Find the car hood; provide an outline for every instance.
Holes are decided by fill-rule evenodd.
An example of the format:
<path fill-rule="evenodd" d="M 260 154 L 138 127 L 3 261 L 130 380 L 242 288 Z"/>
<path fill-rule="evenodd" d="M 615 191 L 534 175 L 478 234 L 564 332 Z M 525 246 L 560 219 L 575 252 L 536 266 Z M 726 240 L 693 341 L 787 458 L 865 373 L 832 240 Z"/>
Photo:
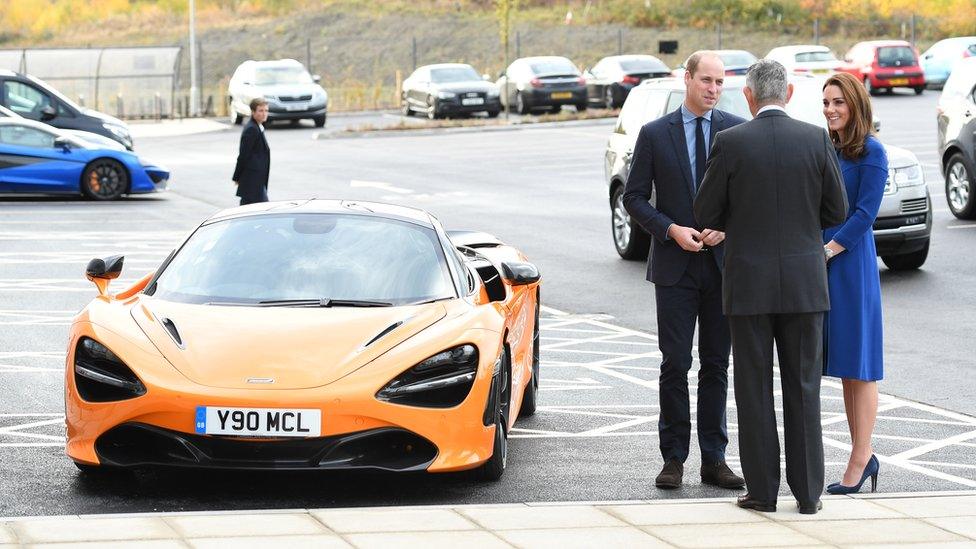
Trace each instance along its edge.
<path fill-rule="evenodd" d="M 918 160 L 914 153 L 906 149 L 890 145 L 883 144 L 888 158 L 888 163 L 890 168 L 900 168 L 910 166 L 918 163 Z"/>
<path fill-rule="evenodd" d="M 96 111 L 92 109 L 86 108 L 82 109 L 83 114 L 91 117 L 96 118 L 104 122 L 104 123 L 108 123 L 123 127 L 128 128 L 127 124 L 121 120 L 112 116 Z"/>
<path fill-rule="evenodd" d="M 438 91 L 444 91 L 457 93 L 468 92 L 472 91 L 485 93 L 498 89 L 494 83 L 480 80 L 475 81 L 457 82 L 434 84 L 433 88 Z"/>
<path fill-rule="evenodd" d="M 132 309 L 132 317 L 165 358 L 188 379 L 201 385 L 231 389 L 299 389 L 323 386 L 346 376 L 445 317 L 445 307 L 439 303 L 400 307 L 354 308 L 276 308 L 197 305 L 158 300 L 149 297 Z M 274 382 L 254 383 L 247 379 L 270 379 Z M 174 326 L 180 343 L 170 333 Z"/>

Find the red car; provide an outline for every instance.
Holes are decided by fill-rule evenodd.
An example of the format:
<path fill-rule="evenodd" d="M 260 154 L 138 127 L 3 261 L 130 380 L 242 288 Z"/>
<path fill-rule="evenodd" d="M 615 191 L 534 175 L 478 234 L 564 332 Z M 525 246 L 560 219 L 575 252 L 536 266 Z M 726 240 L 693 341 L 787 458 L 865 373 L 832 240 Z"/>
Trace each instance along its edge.
<path fill-rule="evenodd" d="M 866 88 L 872 95 L 884 90 L 889 92 L 895 88 L 913 88 L 916 94 L 923 94 L 926 84 L 923 70 L 920 65 L 918 51 L 909 42 L 901 40 L 880 40 L 856 43 L 844 56 L 845 64 L 840 67 L 840 71 L 850 73 L 863 81 Z"/>

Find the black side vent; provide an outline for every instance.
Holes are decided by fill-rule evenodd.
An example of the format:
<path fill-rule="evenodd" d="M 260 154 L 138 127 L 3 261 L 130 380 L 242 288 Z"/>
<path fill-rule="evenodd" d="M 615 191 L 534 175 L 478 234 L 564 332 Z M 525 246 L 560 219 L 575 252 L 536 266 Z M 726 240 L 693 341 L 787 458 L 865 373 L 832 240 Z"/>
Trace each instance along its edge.
<path fill-rule="evenodd" d="M 498 271 L 491 263 L 486 262 L 476 265 L 476 269 L 485 286 L 489 300 L 493 302 L 500 301 L 504 301 L 506 297 L 506 292 L 504 284 Z"/>
<path fill-rule="evenodd" d="M 182 339 L 174 323 L 171 319 L 167 318 L 162 318 L 161 321 L 162 324 L 176 344 L 181 348 L 185 347 Z"/>
<path fill-rule="evenodd" d="M 368 341 L 362 345 L 362 349 L 367 347 L 388 334 L 403 324 L 403 321 L 397 321 L 386 328 L 380 332 Z"/>

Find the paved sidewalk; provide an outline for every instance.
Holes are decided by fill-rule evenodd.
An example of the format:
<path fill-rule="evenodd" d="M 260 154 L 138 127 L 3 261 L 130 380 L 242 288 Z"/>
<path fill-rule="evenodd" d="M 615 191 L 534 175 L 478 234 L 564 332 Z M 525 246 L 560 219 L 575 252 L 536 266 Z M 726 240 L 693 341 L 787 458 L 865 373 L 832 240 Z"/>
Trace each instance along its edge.
<path fill-rule="evenodd" d="M 504 547 L 569 549 L 576 547 L 796 547 L 923 546 L 976 547 L 976 491 L 922 494 L 882 494 L 824 497 L 824 509 L 816 516 L 799 515 L 788 498 L 781 499 L 778 513 L 766 514 L 739 509 L 728 499 L 576 503 L 363 508 L 227 512 L 9 518 L 0 520 L 0 547 L 181 548 L 353 547 L 366 548 L 433 548 Z"/>

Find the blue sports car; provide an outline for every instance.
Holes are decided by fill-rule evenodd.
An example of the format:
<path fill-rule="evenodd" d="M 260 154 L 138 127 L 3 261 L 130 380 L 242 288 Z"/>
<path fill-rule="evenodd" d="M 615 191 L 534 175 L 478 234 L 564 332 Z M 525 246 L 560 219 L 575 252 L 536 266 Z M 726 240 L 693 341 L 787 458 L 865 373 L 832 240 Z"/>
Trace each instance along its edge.
<path fill-rule="evenodd" d="M 54 128 L 46 124 L 25 119 L 8 117 L 0 119 L 0 193 L 11 192 L 35 193 L 80 194 L 95 200 L 113 200 L 128 194 L 149 193 L 165 189 L 170 175 L 168 170 L 145 160 L 130 152 L 92 142 L 77 135 Z"/>

